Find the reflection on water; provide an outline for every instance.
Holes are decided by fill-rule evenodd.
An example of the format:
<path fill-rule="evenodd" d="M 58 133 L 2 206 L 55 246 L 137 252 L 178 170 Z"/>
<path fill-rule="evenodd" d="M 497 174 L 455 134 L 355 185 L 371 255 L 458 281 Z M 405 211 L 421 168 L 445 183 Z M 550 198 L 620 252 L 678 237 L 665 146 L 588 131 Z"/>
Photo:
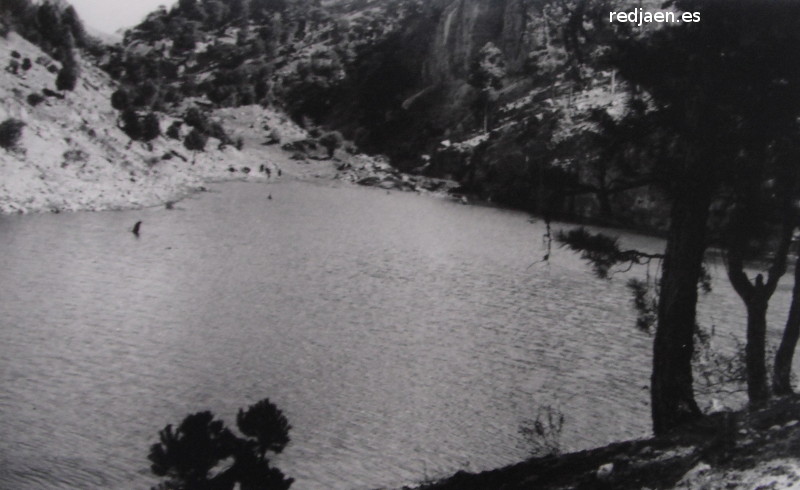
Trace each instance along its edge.
<path fill-rule="evenodd" d="M 568 450 L 646 434 L 649 426 L 648 390 L 650 337 L 635 331 L 623 277 L 610 282 L 596 280 L 573 254 L 558 250 L 549 264 L 540 264 L 542 227 L 516 212 L 458 205 L 444 200 L 358 188 L 284 183 L 269 186 L 230 183 L 167 210 L 0 217 L 0 440 L 0 488 L 144 488 L 153 483 L 145 454 L 164 424 L 178 422 L 188 413 L 208 408 L 232 424 L 237 409 L 268 396 L 286 413 L 293 427 L 291 444 L 276 462 L 303 489 L 394 487 L 462 469 L 480 470 L 517 461 L 529 451 L 518 428 L 543 405 L 559 406 L 566 416 L 562 445 Z M 726 285 L 720 269 L 717 289 L 702 318 L 720 329 L 741 329 L 741 303 Z M 787 286 L 771 312 L 776 327 L 785 311 Z M 659 248 L 656 239 L 627 236 L 632 245 Z M 143 222 L 139 239 L 127 230 L 140 218 Z"/>

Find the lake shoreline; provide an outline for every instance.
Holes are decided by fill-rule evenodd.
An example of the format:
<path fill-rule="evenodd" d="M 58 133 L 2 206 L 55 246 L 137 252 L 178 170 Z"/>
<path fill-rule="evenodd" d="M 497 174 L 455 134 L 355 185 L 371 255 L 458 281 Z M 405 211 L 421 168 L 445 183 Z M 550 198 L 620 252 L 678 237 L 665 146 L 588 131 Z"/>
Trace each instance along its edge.
<path fill-rule="evenodd" d="M 196 194 L 207 191 L 209 185 L 236 182 L 267 184 L 279 182 L 283 180 L 340 182 L 397 191 L 422 193 L 448 197 L 448 190 L 456 186 L 454 182 L 431 178 L 403 174 L 387 169 L 374 158 L 362 155 L 342 155 L 338 158 L 318 161 L 298 161 L 292 159 L 290 153 L 276 148 L 271 151 L 244 151 L 237 155 L 232 155 L 231 164 L 225 165 L 204 164 L 200 163 L 183 170 L 171 168 L 163 178 L 155 174 L 146 185 L 131 186 L 124 180 L 115 179 L 83 187 L 70 187 L 48 186 L 44 188 L 27 187 L 26 192 L 19 192 L 10 196 L 0 196 L 0 215 L 39 213 L 125 211 L 170 206 Z M 261 165 L 270 172 L 256 171 Z M 344 165 L 349 166 L 347 171 L 338 170 Z M 452 196 L 458 201 L 460 196 Z"/>
<path fill-rule="evenodd" d="M 666 436 L 620 442 L 588 450 L 559 455 L 535 458 L 502 468 L 478 473 L 459 472 L 450 477 L 435 482 L 403 487 L 403 490 L 519 490 L 532 488 L 543 489 L 622 489 L 655 488 L 695 489 L 732 488 L 746 489 L 755 488 L 790 489 L 800 484 L 800 461 L 797 457 L 797 449 L 800 445 L 800 396 L 794 395 L 772 401 L 767 408 L 755 411 L 718 412 Z"/>

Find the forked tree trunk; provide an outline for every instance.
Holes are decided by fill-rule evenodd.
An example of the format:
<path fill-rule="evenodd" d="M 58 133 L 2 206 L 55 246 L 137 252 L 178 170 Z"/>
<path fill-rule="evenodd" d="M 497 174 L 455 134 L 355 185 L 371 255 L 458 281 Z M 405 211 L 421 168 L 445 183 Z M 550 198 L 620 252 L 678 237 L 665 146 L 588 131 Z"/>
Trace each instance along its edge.
<path fill-rule="evenodd" d="M 706 229 L 711 192 L 699 186 L 687 191 L 672 203 L 671 220 L 665 253 L 659 298 L 658 321 L 654 344 L 653 369 L 651 381 L 651 405 L 654 434 L 660 435 L 688 422 L 698 419 L 702 414 L 694 398 L 692 369 L 693 339 L 696 322 L 696 306 L 698 295 L 698 286 L 706 244 Z"/>
<path fill-rule="evenodd" d="M 759 408 L 764 406 L 770 396 L 770 390 L 766 365 L 766 347 L 767 313 L 769 302 L 775 291 L 779 280 L 786 272 L 787 258 L 794 228 L 794 217 L 788 200 L 778 246 L 765 282 L 762 274 L 758 274 L 753 285 L 744 271 L 744 262 L 742 252 L 743 246 L 748 240 L 748 234 L 736 238 L 729 248 L 727 266 L 729 279 L 734 289 L 744 302 L 747 310 L 747 324 L 745 356 L 748 398 L 751 408 Z"/>
<path fill-rule="evenodd" d="M 769 397 L 765 354 L 766 342 L 766 331 L 767 323 L 766 316 L 769 297 L 762 294 L 757 294 L 747 302 L 747 333 L 746 356 L 747 385 L 748 397 L 751 408 L 763 407 Z"/>
<path fill-rule="evenodd" d="M 735 250 L 730 250 L 728 260 L 728 276 L 734 289 L 744 302 L 747 314 L 747 322 L 745 356 L 745 362 L 748 398 L 752 408 L 757 408 L 763 406 L 769 396 L 765 358 L 766 336 L 766 314 L 771 293 L 767 289 L 760 273 L 756 278 L 755 284 L 751 284 L 744 271 L 744 262 Z"/>
<path fill-rule="evenodd" d="M 797 343 L 800 336 L 800 256 L 795 266 L 795 280 L 789 313 L 781 342 L 777 351 L 774 365 L 773 386 L 774 393 L 779 396 L 791 394 L 793 392 L 791 384 L 791 375 L 792 363 Z"/>

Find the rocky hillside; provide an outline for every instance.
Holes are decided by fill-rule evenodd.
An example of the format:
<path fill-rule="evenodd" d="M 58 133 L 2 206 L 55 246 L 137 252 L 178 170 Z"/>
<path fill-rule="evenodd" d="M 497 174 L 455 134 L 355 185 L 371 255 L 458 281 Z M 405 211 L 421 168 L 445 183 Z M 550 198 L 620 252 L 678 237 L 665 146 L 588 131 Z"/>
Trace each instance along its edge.
<path fill-rule="evenodd" d="M 119 209 L 153 205 L 176 199 L 189 192 L 200 188 L 209 180 L 236 178 L 267 179 L 266 174 L 258 172 L 257 164 L 248 174 L 242 170 L 253 165 L 253 156 L 232 146 L 219 149 L 219 141 L 211 139 L 207 145 L 208 151 L 193 154 L 179 141 L 161 136 L 148 143 L 133 141 L 119 127 L 119 113 L 111 107 L 110 97 L 115 85 L 106 74 L 84 58 L 79 58 L 81 75 L 73 91 L 56 91 L 56 77 L 61 65 L 36 46 L 12 31 L 0 43 L 0 62 L 6 67 L 17 61 L 20 66 L 16 71 L 7 68 L 0 84 L 0 96 L 4 102 L 0 110 L 0 122 L 11 119 L 23 122 L 21 138 L 12 148 L 0 150 L 0 212 L 50 211 Z M 252 120 L 282 128 L 288 142 L 294 134 L 292 125 L 275 113 L 261 111 Z M 161 113 L 160 127 L 163 132 L 175 119 Z"/>
<path fill-rule="evenodd" d="M 650 190 L 622 193 L 606 198 L 553 198 L 557 191 L 581 181 L 612 179 L 597 167 L 597 119 L 618 117 L 623 110 L 627 91 L 603 61 L 612 39 L 633 34 L 624 26 L 608 24 L 607 10 L 628 8 L 633 2 L 618 0 L 608 2 L 532 0 L 258 0 L 223 2 L 215 0 L 183 0 L 174 7 L 158 9 L 125 35 L 123 43 L 110 51 L 100 65 L 123 84 L 136 110 L 158 110 L 179 114 L 184 98 L 199 98 L 215 108 L 255 104 L 282 109 L 307 130 L 317 126 L 338 130 L 364 152 L 387 155 L 395 168 L 459 180 L 463 192 L 506 205 L 537 212 L 546 205 L 563 215 L 642 224 L 656 228 L 663 225 L 658 194 Z M 660 2 L 648 0 L 635 6 L 660 8 Z"/>
<path fill-rule="evenodd" d="M 65 63 L 10 29 L 0 40 L 0 63 L 6 69 L 0 85 L 4 105 L 0 109 L 4 147 L 0 151 L 0 213 L 123 209 L 169 204 L 192 192 L 204 189 L 208 182 L 233 179 L 266 182 L 281 178 L 334 178 L 355 183 L 422 192 L 437 192 L 452 188 L 451 183 L 425 177 L 401 175 L 382 159 L 355 154 L 353 148 L 339 149 L 341 140 L 328 150 L 305 130 L 295 124 L 281 111 L 254 105 L 216 107 L 204 97 L 183 97 L 169 105 L 144 111 L 121 111 L 113 106 L 113 94 L 120 92 L 120 85 L 96 65 L 104 60 L 85 50 L 75 49 L 73 56 L 78 75 L 73 89 L 59 89 L 57 81 Z M 138 126 L 148 119 L 155 121 L 152 138 L 132 137 L 130 113 Z M 187 147 L 188 136 L 196 129 L 191 124 L 204 126 L 207 134 L 202 150 Z M 18 135 L 6 144 L 6 129 L 14 127 Z M 315 128 L 311 134 L 321 136 Z"/>

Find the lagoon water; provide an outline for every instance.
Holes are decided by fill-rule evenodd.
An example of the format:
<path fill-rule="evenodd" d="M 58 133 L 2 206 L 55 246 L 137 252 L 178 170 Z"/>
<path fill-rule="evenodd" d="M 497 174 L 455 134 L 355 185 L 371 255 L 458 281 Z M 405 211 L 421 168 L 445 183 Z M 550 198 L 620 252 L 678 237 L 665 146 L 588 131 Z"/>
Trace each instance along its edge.
<path fill-rule="evenodd" d="M 565 413 L 561 449 L 578 449 L 648 434 L 651 337 L 636 330 L 624 276 L 598 281 L 576 255 L 556 248 L 550 263 L 542 264 L 544 227 L 518 212 L 462 205 L 443 199 L 345 186 L 287 182 L 272 185 L 222 184 L 178 204 L 177 209 L 0 217 L 0 488 L 146 488 L 155 483 L 145 458 L 160 429 L 194 411 L 210 410 L 233 426 L 237 410 L 268 396 L 290 418 L 292 442 L 275 463 L 296 481 L 295 489 L 363 489 L 400 486 L 462 470 L 478 471 L 518 461 L 530 453 L 533 445 L 521 432 L 542 407 L 553 407 Z M 716 292 L 704 300 L 702 321 L 722 332 L 742 331 L 742 304 L 727 285 L 721 267 L 714 269 Z M 785 277 L 771 312 L 773 342 L 784 317 L 792 281 Z M 623 233 L 626 244 L 657 250 L 663 245 L 656 239 Z M 139 239 L 127 231 L 140 218 L 144 222 Z"/>

